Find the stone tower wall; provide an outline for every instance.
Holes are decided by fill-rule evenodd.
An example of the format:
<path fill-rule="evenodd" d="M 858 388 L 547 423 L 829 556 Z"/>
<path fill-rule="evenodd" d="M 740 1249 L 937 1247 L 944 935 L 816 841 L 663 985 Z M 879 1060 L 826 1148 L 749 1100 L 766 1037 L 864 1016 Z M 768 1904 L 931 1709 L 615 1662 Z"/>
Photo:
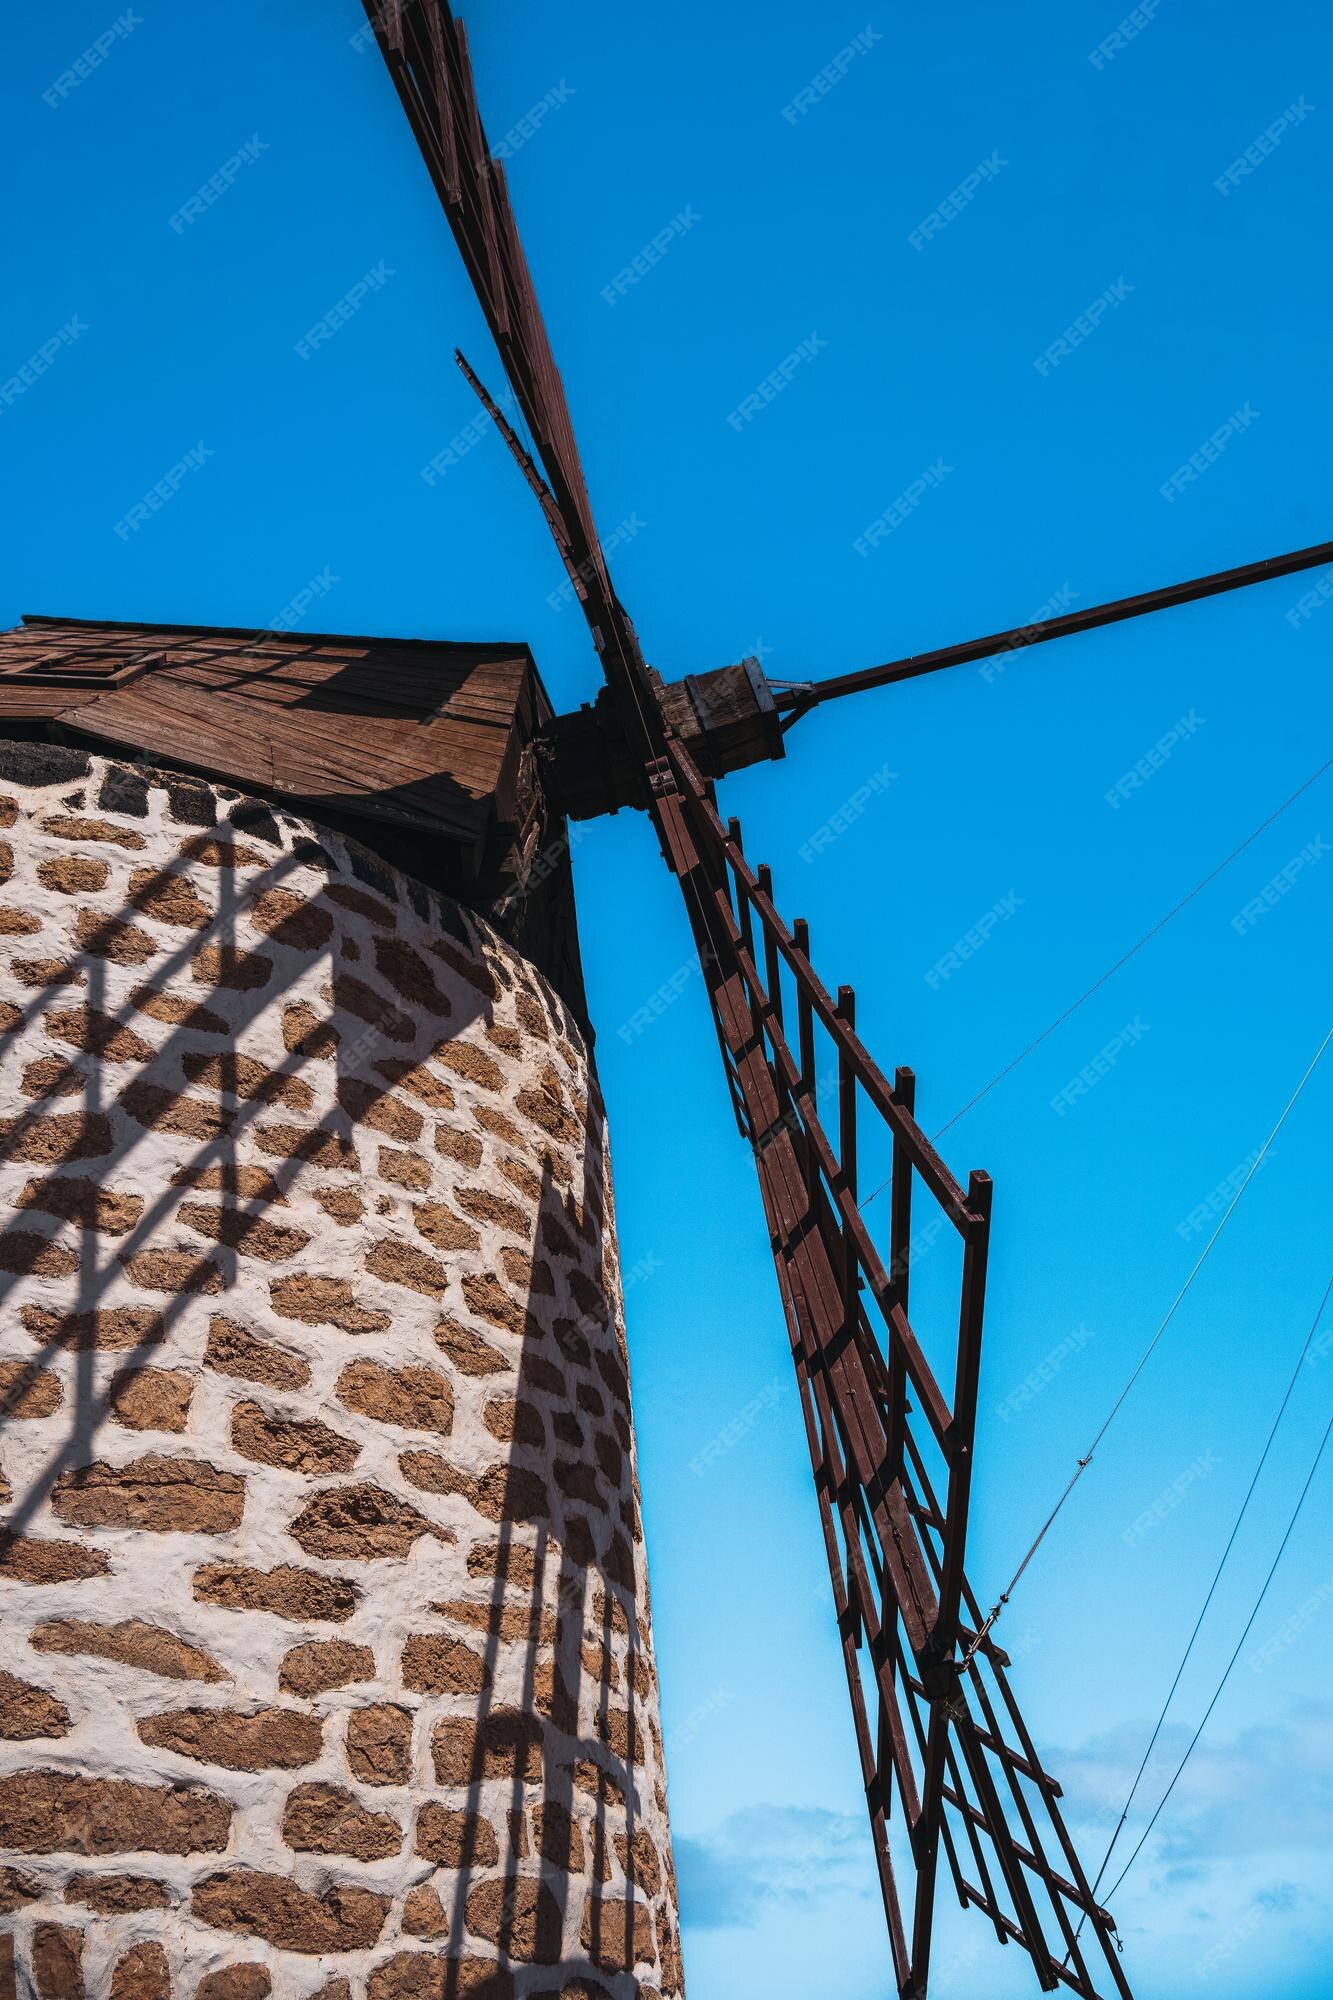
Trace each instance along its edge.
<path fill-rule="evenodd" d="M 682 1986 L 604 1118 L 578 1028 L 539 976 L 476 919 L 321 828 L 201 783 L 49 747 L 0 745 L 0 1497 L 0 1995 L 123 2000 L 428 2000 L 677 1995 Z"/>

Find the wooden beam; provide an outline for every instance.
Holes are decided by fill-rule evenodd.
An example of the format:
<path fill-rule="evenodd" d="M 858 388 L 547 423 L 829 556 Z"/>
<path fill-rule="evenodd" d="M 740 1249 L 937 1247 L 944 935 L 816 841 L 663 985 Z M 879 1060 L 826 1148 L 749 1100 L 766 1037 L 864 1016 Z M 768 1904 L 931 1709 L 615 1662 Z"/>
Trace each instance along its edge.
<path fill-rule="evenodd" d="M 810 684 L 774 690 L 777 708 L 788 713 L 787 725 L 825 701 L 1035 645 L 1333 562 L 1333 541 L 1308 548 L 1004 631 Z"/>

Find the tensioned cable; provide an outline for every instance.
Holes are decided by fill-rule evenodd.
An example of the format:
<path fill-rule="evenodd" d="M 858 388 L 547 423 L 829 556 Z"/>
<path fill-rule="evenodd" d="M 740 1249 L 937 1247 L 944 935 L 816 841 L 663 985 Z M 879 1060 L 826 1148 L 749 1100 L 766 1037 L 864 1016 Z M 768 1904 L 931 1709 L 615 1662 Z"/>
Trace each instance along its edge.
<path fill-rule="evenodd" d="M 1276 1415 L 1200 1612 L 1181 1659 L 1093 1885 L 1091 1894 L 1097 1895 L 1132 1806 L 1226 1566 L 1313 1343 L 1330 1296 L 1333 1292 L 1333 1278 L 1329 1279 Z M 1076 1944 L 1086 1921 L 1086 1911 L 1081 1917 L 1075 1935 Z"/>
<path fill-rule="evenodd" d="M 1305 781 L 1219 864 L 1215 867 L 1102 975 L 930 1137 L 934 1144 L 1038 1047 L 1150 941 L 1268 828 L 1333 765 L 1331 758 Z M 862 1212 L 892 1183 L 890 1175 L 860 1205 Z"/>
<path fill-rule="evenodd" d="M 1223 1692 L 1266 1597 L 1301 1513 L 1333 1433 L 1333 1417 L 1330 1417 L 1278 1549 L 1250 1615 L 1210 1702 L 1165 1792 L 1128 1860 L 1109 1892 L 1110 1897 L 1116 1893 L 1139 1855 L 1184 1771 Z"/>
<path fill-rule="evenodd" d="M 1331 758 L 1287 798 L 1276 810 L 1166 914 L 1045 1030 L 959 1110 L 952 1118 L 932 1136 L 936 1141 L 955 1124 L 1076 1010 L 1159 932 L 1260 835 L 1330 768 Z"/>
<path fill-rule="evenodd" d="M 1087 1450 L 1015 1572 L 975 1636 L 961 1664 L 966 1667 L 998 1619 L 1016 1587 L 1093 1458 L 1206 1261 L 1333 1038 L 1333 1027 L 1330 1028 L 1236 1191 Z"/>

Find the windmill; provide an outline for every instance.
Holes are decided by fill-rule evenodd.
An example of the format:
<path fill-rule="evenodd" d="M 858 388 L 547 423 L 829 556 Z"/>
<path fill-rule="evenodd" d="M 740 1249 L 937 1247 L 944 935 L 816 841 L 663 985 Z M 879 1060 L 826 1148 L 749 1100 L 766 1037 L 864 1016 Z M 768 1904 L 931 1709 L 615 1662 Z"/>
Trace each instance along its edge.
<path fill-rule="evenodd" d="M 547 748 L 558 796 L 575 818 L 631 805 L 648 813 L 693 930 L 738 1131 L 751 1147 L 800 1391 L 898 1994 L 924 2000 L 928 1985 L 937 1880 L 943 1866 L 959 1898 L 1030 1955 L 1041 1990 L 1129 1994 L 1110 1914 L 1098 1905 L 1060 1813 L 1060 1787 L 1044 1769 L 1010 1688 L 1006 1661 L 964 1573 L 992 1197 L 984 1172 L 959 1184 L 914 1119 L 914 1073 L 899 1067 L 890 1083 L 857 1036 L 852 988 L 829 993 L 812 966 L 805 925 L 782 920 L 767 869 L 746 859 L 738 822 L 720 817 L 713 781 L 743 765 L 784 754 L 786 734 L 817 705 L 901 680 L 1026 648 L 1329 562 L 1329 543 L 809 684 L 768 682 L 755 660 L 665 685 L 647 663 L 600 546 L 567 406 L 509 200 L 503 165 L 488 152 L 462 27 L 441 0 L 364 0 L 374 33 L 457 242 L 533 445 L 530 452 L 461 354 L 457 358 L 540 505 L 591 632 L 606 684 L 593 704 L 554 725 Z M 954 1383 L 948 1396 L 929 1368 L 910 1319 L 914 1215 L 923 1201 L 958 1233 L 962 1262 Z M 858 1201 L 858 1137 L 867 1119 L 885 1127 L 893 1156 L 887 1249 L 878 1248 Z M 837 1109 L 826 1130 L 819 1104 L 821 1082 Z"/>
<path fill-rule="evenodd" d="M 716 779 L 784 753 L 792 725 L 819 702 L 1329 561 L 1323 547 L 815 684 L 770 682 L 753 659 L 667 682 L 649 667 L 611 579 L 502 176 L 483 135 L 462 30 L 435 0 L 373 11 L 370 20 L 479 294 L 514 396 L 495 398 L 459 359 L 542 509 L 603 664 L 597 699 L 558 715 L 527 646 L 311 632 L 319 578 L 261 630 L 33 616 L 0 636 L 0 1790 L 0 1991 L 168 2000 L 558 2000 L 679 2000 L 683 1974 L 606 1124 L 582 993 L 567 822 L 630 808 L 648 814 L 692 928 L 736 1125 L 753 1156 L 798 1383 L 899 1998 L 929 1993 L 936 1900 L 946 1884 L 1030 1958 L 1042 1989 L 1128 1995 L 1116 1939 L 1009 1686 L 1001 1602 L 985 1615 L 964 1574 L 990 1218 L 987 1176 L 959 1184 L 915 1119 L 913 1073 L 882 1074 L 858 1037 L 852 989 L 827 990 L 715 796 Z M 189 452 L 114 527 L 137 534 L 200 460 Z M 920 1274 L 921 1243 L 951 1237 L 962 1280 L 941 1321 L 943 1252 Z M 866 1192 L 858 1168 L 888 1153 L 891 1179 Z"/>

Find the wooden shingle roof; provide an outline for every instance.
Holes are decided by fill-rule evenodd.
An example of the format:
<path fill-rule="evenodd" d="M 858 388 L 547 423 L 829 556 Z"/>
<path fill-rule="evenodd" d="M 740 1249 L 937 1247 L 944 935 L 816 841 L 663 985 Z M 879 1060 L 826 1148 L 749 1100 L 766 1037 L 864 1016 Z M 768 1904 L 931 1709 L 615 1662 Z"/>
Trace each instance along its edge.
<path fill-rule="evenodd" d="M 552 714 L 527 646 L 84 621 L 28 616 L 20 627 L 0 633 L 0 732 L 43 724 L 108 749 L 120 749 L 301 804 L 313 812 L 376 820 L 445 837 L 476 868 L 494 824 L 514 820 L 521 753 Z"/>

